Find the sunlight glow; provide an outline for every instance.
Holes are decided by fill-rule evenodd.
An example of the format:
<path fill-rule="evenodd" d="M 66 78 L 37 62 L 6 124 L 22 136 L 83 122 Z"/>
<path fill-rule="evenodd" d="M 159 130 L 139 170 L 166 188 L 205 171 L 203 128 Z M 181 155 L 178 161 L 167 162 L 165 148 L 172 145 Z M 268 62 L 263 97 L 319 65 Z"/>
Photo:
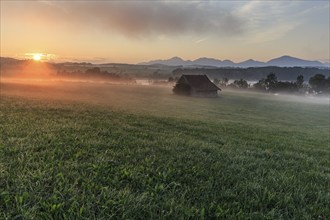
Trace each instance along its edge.
<path fill-rule="evenodd" d="M 42 54 L 35 54 L 34 53 L 33 58 L 35 61 L 40 61 L 42 57 Z"/>

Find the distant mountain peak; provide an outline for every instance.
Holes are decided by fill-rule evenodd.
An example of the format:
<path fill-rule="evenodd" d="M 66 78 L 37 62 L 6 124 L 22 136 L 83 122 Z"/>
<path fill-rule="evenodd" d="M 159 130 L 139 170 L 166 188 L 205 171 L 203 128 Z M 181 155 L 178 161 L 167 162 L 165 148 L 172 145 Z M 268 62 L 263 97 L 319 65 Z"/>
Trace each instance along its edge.
<path fill-rule="evenodd" d="M 159 64 L 171 66 L 202 66 L 225 67 L 243 67 L 241 68 L 254 67 L 270 66 L 291 67 L 297 66 L 306 67 L 323 67 L 326 65 L 318 61 L 314 61 L 306 60 L 294 57 L 287 55 L 283 55 L 283 56 L 272 59 L 267 62 L 256 61 L 252 59 L 248 59 L 242 62 L 236 63 L 232 61 L 227 59 L 223 60 L 212 58 L 205 57 L 201 57 L 192 61 L 190 60 L 184 60 L 180 57 L 176 56 L 166 60 L 157 60 L 141 63 L 139 64 L 150 65 L 155 64 Z"/>
<path fill-rule="evenodd" d="M 268 65 L 273 66 L 289 67 L 298 66 L 303 66 L 301 67 L 309 66 L 320 67 L 325 65 L 318 61 L 314 61 L 306 60 L 302 59 L 286 55 L 276 58 L 272 59 L 267 62 Z"/>
<path fill-rule="evenodd" d="M 167 60 L 172 60 L 175 61 L 173 60 L 178 61 L 183 61 L 183 59 L 177 56 L 175 56 Z"/>
<path fill-rule="evenodd" d="M 202 57 L 200 58 L 199 58 L 193 61 L 204 60 L 211 60 L 222 61 L 214 58 Z"/>

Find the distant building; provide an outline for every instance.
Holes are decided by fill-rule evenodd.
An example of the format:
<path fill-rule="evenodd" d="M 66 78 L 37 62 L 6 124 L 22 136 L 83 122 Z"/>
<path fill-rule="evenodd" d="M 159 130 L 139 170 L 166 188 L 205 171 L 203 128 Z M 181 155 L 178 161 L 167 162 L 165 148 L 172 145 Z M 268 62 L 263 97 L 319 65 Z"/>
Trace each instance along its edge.
<path fill-rule="evenodd" d="M 183 95 L 187 95 L 201 97 L 217 97 L 218 95 L 218 90 L 221 91 L 221 89 L 211 82 L 207 76 L 205 75 L 182 75 L 177 82 L 172 91 L 176 94 Z"/>

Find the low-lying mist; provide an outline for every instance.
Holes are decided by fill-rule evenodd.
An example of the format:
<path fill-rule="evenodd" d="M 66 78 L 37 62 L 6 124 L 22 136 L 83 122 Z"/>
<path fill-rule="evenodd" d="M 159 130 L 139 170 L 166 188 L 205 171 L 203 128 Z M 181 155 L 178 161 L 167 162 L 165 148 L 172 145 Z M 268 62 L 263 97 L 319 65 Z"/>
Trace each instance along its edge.
<path fill-rule="evenodd" d="M 162 99 L 161 95 L 174 96 L 172 93 L 172 85 L 160 86 L 148 83 L 140 84 L 134 84 L 123 81 L 116 81 L 99 78 L 95 79 L 91 78 L 79 78 L 57 77 L 50 74 L 48 75 L 43 74 L 43 77 L 36 77 L 37 75 L 27 77 L 27 72 L 17 77 L 1 77 L 1 94 L 5 95 L 14 95 L 26 97 L 42 98 L 64 100 L 81 101 L 93 103 L 98 102 L 108 104 L 113 99 L 119 100 L 121 97 L 123 102 L 126 102 L 128 97 L 137 96 L 141 93 L 141 95 L 150 95 L 154 98 Z M 283 101 L 322 104 L 329 104 L 329 97 L 302 96 L 281 93 L 279 94 L 261 94 L 264 96 L 274 100 Z M 240 90 L 238 89 L 233 90 L 229 89 L 229 93 L 237 93 L 241 95 L 248 94 L 252 95 L 261 93 L 253 91 Z M 225 88 L 222 92 L 219 92 L 219 97 L 225 96 L 227 91 Z M 194 98 L 199 100 L 204 98 Z M 149 92 L 146 92 L 150 86 Z M 159 97 L 155 97 L 155 95 L 159 95 Z M 182 99 L 183 97 L 178 97 Z"/>
<path fill-rule="evenodd" d="M 46 80 L 55 75 L 56 74 L 56 70 L 54 67 L 47 63 L 39 62 L 27 61 L 18 65 L 14 65 L 7 67 L 1 67 L 1 78 L 12 78 L 24 80 L 37 79 L 41 80 L 42 79 Z"/>
<path fill-rule="evenodd" d="M 271 94 L 275 96 L 279 99 L 279 100 L 291 102 L 295 102 L 306 103 L 315 104 L 330 105 L 330 97 L 322 96 L 314 96 L 308 95 L 304 96 L 298 95 L 284 94 L 286 93 L 280 94 L 274 93 L 276 94 Z"/>
<path fill-rule="evenodd" d="M 27 79 L 23 78 L 9 78 L 1 77 L 1 95 L 10 96 L 16 96 L 35 99 L 65 101 L 75 103 L 80 103 L 95 104 L 105 106 L 110 106 L 114 108 L 129 109 L 139 108 L 144 105 L 147 109 L 149 105 L 161 104 L 162 99 L 165 97 L 172 97 L 172 92 L 171 87 L 148 85 L 148 86 L 98 79 L 97 80 L 81 78 L 81 79 L 76 78 L 72 79 L 68 78 L 58 78 L 54 77 L 44 78 L 31 78 Z"/>
<path fill-rule="evenodd" d="M 328 114 L 329 110 L 329 99 L 323 98 L 318 98 L 300 97 L 285 95 L 277 95 L 253 92 L 231 91 L 225 90 L 221 91 L 218 98 L 205 98 L 173 95 L 172 86 L 145 85 L 131 84 L 117 84 L 106 81 L 102 81 L 66 80 L 53 78 L 51 79 L 26 79 L 5 78 L 1 77 L 1 98 L 21 98 L 31 100 L 31 106 L 35 101 L 48 104 L 52 103 L 61 108 L 80 108 L 103 109 L 107 112 L 111 110 L 137 114 L 150 115 L 160 117 L 169 117 L 192 120 L 199 120 L 211 123 L 220 122 L 218 121 L 232 123 L 242 122 L 247 120 L 260 125 L 266 126 L 265 122 L 270 120 L 274 123 L 280 124 L 285 122 L 285 117 L 291 117 L 293 112 L 298 117 L 295 119 L 297 126 L 305 120 L 307 116 L 311 119 L 315 115 L 323 114 Z M 323 124 L 329 124 L 325 120 Z"/>
<path fill-rule="evenodd" d="M 225 88 L 220 92 L 218 98 L 200 98 L 174 95 L 172 91 L 174 82 L 170 83 L 153 83 L 147 78 L 143 80 L 109 72 L 98 68 L 85 67 L 87 70 L 78 70 L 69 68 L 62 70 L 54 65 L 48 63 L 27 61 L 14 65 L 7 65 L 5 68 L 1 66 L 1 96 L 14 96 L 52 101 L 63 101 L 71 103 L 84 103 L 128 111 L 166 115 L 180 117 L 190 117 L 189 113 L 195 117 L 210 117 L 209 112 L 216 114 L 221 113 L 221 108 L 232 107 L 227 111 L 239 111 L 245 104 L 240 102 L 251 102 L 248 107 L 252 110 L 260 103 L 267 101 L 273 102 L 272 105 L 282 105 L 284 100 L 289 105 L 291 102 L 305 104 L 329 105 L 329 98 L 297 96 L 282 94 L 276 96 L 272 94 L 259 93 L 250 91 L 228 90 Z"/>
<path fill-rule="evenodd" d="M 248 94 L 255 95 L 262 94 L 268 96 L 269 99 L 274 100 L 282 101 L 295 102 L 303 103 L 320 104 L 330 105 L 330 97 L 325 95 L 321 96 L 323 95 L 315 96 L 310 94 L 302 95 L 292 94 L 284 92 L 278 93 L 267 93 L 259 92 L 254 90 L 240 89 L 228 89 L 226 88 L 222 90 L 225 91 L 229 91 L 235 93 L 241 94 L 242 95 L 246 94 L 247 96 Z"/>

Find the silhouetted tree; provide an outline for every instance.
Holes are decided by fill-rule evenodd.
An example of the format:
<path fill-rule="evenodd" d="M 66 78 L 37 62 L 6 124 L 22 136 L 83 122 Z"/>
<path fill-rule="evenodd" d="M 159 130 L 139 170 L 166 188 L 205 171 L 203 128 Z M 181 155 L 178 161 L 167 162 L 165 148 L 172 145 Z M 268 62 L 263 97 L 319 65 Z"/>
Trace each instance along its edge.
<path fill-rule="evenodd" d="M 267 90 L 270 91 L 275 90 L 276 88 L 276 86 L 278 82 L 277 78 L 275 74 L 276 73 L 271 73 L 268 75 L 267 76 L 265 80 L 265 85 Z"/>
<path fill-rule="evenodd" d="M 225 77 L 223 78 L 221 83 L 225 85 L 226 87 L 229 81 L 229 79 Z"/>
<path fill-rule="evenodd" d="M 236 88 L 247 89 L 249 86 L 246 80 L 242 79 L 238 80 L 236 80 L 232 83 Z"/>
<path fill-rule="evenodd" d="M 303 88 L 304 79 L 303 75 L 299 75 L 297 78 L 296 83 L 296 85 L 298 89 Z"/>
<path fill-rule="evenodd" d="M 265 79 L 263 78 L 261 79 L 256 83 L 252 86 L 257 90 L 264 91 L 266 91 L 266 86 Z"/>
<path fill-rule="evenodd" d="M 298 91 L 297 84 L 294 82 L 283 81 L 279 81 L 278 83 L 277 81 L 275 88 L 271 91 L 278 92 L 285 92 L 289 93 L 296 92 Z"/>
<path fill-rule="evenodd" d="M 87 68 L 86 73 L 95 73 L 93 74 L 97 73 L 100 73 L 101 71 L 99 67 L 93 67 L 95 68 L 88 69 Z"/>
<path fill-rule="evenodd" d="M 308 79 L 316 74 L 322 74 L 326 76 L 326 77 L 330 76 L 329 69 L 324 68 L 308 67 L 283 67 L 270 66 L 266 67 L 261 67 L 239 68 L 214 68 L 210 69 L 202 68 L 185 68 L 177 69 L 173 71 L 173 76 L 180 76 L 183 74 L 205 74 L 212 78 L 216 78 L 220 79 L 227 78 L 233 78 L 237 79 L 244 78 L 245 80 L 252 81 L 258 80 L 262 78 L 266 78 L 269 73 L 276 73 L 276 77 L 280 80 L 291 81 L 295 81 L 298 75 L 303 75 L 305 80 Z"/>
<path fill-rule="evenodd" d="M 311 87 L 314 91 L 319 93 L 321 92 L 325 92 L 329 90 L 330 82 L 329 76 L 327 80 L 323 74 L 316 74 L 316 75 L 312 77 L 309 79 L 309 83 Z"/>
<path fill-rule="evenodd" d="M 219 79 L 215 78 L 213 81 L 213 82 L 215 85 L 219 85 L 220 81 Z"/>

